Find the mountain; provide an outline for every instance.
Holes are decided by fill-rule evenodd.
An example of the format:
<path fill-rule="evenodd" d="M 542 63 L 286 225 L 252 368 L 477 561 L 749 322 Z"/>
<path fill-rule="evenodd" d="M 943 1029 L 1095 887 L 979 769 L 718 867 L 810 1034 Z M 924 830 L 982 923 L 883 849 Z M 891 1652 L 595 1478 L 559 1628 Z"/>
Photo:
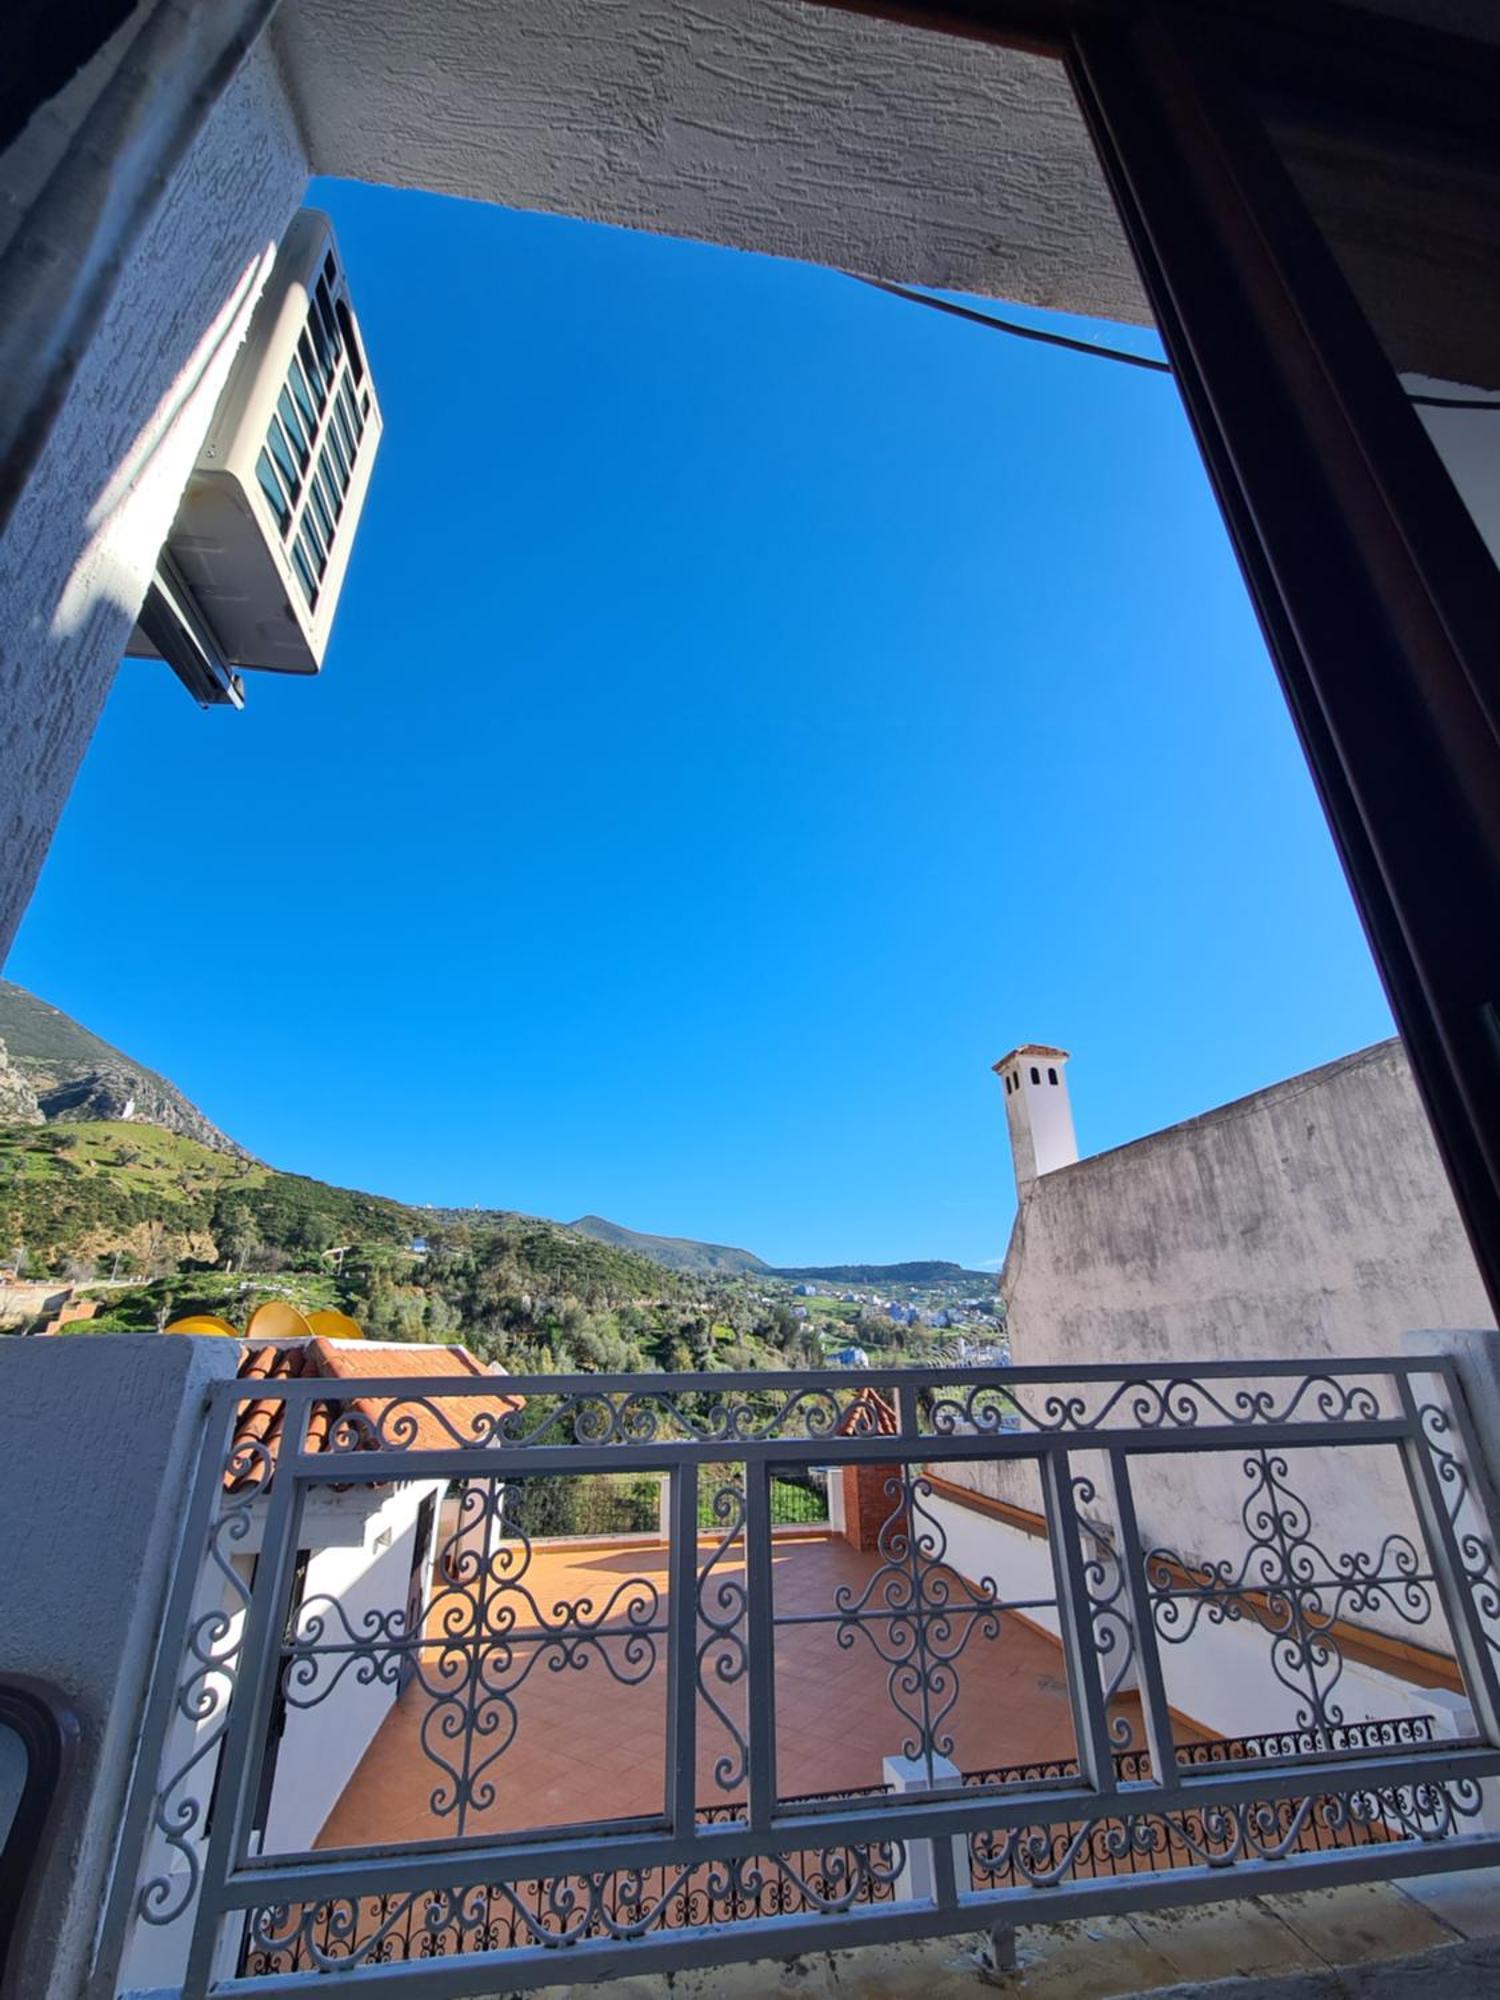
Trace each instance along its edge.
<path fill-rule="evenodd" d="M 936 1260 L 920 1260 L 886 1265 L 856 1264 L 822 1267 L 777 1267 L 772 1274 L 793 1281 L 875 1286 L 952 1284 L 992 1291 L 996 1282 L 994 1274 L 966 1269 L 955 1263 Z"/>
<path fill-rule="evenodd" d="M 565 1226 L 581 1235 L 649 1259 L 666 1269 L 702 1275 L 730 1276 L 769 1273 L 769 1267 L 751 1252 L 734 1247 L 638 1232 L 594 1215 L 586 1215 Z"/>
<path fill-rule="evenodd" d="M 499 1211 L 428 1211 L 266 1168 L 208 1120 L 171 1082 L 122 1053 L 60 1010 L 12 982 L 0 980 L 0 1167 L 11 1169 L 0 1206 L 0 1255 L 19 1244 L 52 1261 L 127 1254 L 156 1266 L 169 1254 L 185 1260 L 218 1262 L 231 1255 L 230 1242 L 252 1242 L 288 1256 L 351 1240 L 396 1245 L 463 1225 L 486 1235 L 529 1230 L 520 1264 L 526 1284 L 581 1258 L 569 1295 L 631 1297 L 650 1290 L 650 1267 L 695 1278 L 771 1277 L 867 1286 L 948 1283 L 990 1287 L 993 1279 L 944 1262 L 775 1269 L 744 1248 L 635 1231 L 592 1214 L 564 1226 Z M 583 1241 L 617 1254 L 606 1281 L 590 1262 Z"/>
<path fill-rule="evenodd" d="M 0 982 L 0 1123 L 132 1121 L 162 1128 L 221 1153 L 244 1157 L 244 1149 L 226 1136 L 169 1081 L 123 1054 L 57 1008 L 9 981 Z"/>
<path fill-rule="evenodd" d="M 93 1121 L 0 1128 L 0 1256 L 16 1248 L 40 1268 L 95 1267 L 140 1275 L 195 1307 L 222 1311 L 219 1295 L 239 1293 L 246 1281 L 214 1270 L 224 1263 L 261 1274 L 274 1293 L 303 1273 L 315 1274 L 373 1330 L 400 1331 L 400 1298 L 385 1300 L 395 1327 L 379 1328 L 380 1289 L 404 1288 L 415 1311 L 425 1311 L 439 1282 L 462 1301 L 468 1324 L 500 1311 L 528 1330 L 548 1301 L 573 1301 L 583 1310 L 658 1299 L 670 1283 L 654 1263 L 614 1246 L 591 1242 L 552 1222 L 502 1211 L 466 1211 L 460 1224 L 440 1234 L 432 1211 L 278 1170 L 146 1123 Z"/>

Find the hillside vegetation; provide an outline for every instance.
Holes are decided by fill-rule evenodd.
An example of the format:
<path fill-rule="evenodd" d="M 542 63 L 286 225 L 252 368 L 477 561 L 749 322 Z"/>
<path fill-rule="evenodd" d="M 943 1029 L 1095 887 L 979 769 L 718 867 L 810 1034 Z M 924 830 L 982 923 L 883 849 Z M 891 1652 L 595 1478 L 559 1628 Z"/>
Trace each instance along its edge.
<path fill-rule="evenodd" d="M 883 1287 L 896 1286 L 928 1286 L 944 1284 L 993 1291 L 995 1283 L 993 1274 L 964 1268 L 955 1263 L 938 1260 L 918 1260 L 885 1265 L 855 1264 L 820 1267 L 775 1267 L 774 1275 L 792 1281 Z"/>
<path fill-rule="evenodd" d="M 300 1306 L 337 1305 L 357 1319 L 371 1338 L 458 1342 L 515 1370 L 770 1367 L 817 1360 L 816 1342 L 784 1305 L 758 1301 L 729 1284 L 674 1275 L 648 1259 L 541 1219 L 500 1211 L 469 1211 L 459 1220 L 214 1151 L 180 1135 L 138 1123 L 0 1127 L 0 1254 L 13 1255 L 31 1271 L 68 1277 L 104 1309 L 80 1330 L 147 1330 L 191 1311 L 216 1311 L 240 1325 L 261 1298 L 287 1297 Z"/>

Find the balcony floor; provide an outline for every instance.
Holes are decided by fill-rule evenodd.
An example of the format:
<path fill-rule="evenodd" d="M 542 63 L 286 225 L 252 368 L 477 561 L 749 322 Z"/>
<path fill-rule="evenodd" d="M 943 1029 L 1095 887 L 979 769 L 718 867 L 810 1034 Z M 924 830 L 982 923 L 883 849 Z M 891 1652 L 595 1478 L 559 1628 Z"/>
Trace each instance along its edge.
<path fill-rule="evenodd" d="M 620 1686 L 593 1649 L 537 1651 L 536 1665 L 514 1693 L 514 1736 L 491 1766 L 496 1798 L 468 1815 L 465 1832 L 506 1832 L 654 1814 L 664 1809 L 667 1668 L 662 1636 L 653 1669 L 639 1686 Z M 840 1647 L 835 1624 L 780 1624 L 776 1636 L 778 1787 L 784 1797 L 881 1784 L 883 1758 L 899 1753 L 912 1728 L 891 1703 L 889 1662 L 878 1654 L 868 1627 Z M 959 1696 L 944 1725 L 954 1736 L 953 1759 L 962 1771 L 1072 1756 L 1073 1736 L 1061 1649 L 1056 1641 L 1017 1615 L 1006 1614 L 993 1638 L 976 1628 L 958 1661 Z M 429 1664 L 426 1687 L 414 1681 L 384 1719 L 321 1832 L 320 1847 L 443 1838 L 455 1832 L 454 1814 L 432 1804 L 444 1776 L 423 1741 L 456 1760 L 463 1752 L 440 1734 L 444 1717 L 461 1713 L 462 1687 Z M 620 1587 L 639 1578 L 659 1592 L 664 1623 L 668 1579 L 664 1544 L 537 1544 L 525 1581 L 543 1616 L 587 1599 L 596 1618 Z M 858 1600 L 881 1563 L 833 1536 L 777 1536 L 772 1559 L 777 1619 L 834 1612 L 841 1590 Z M 702 1806 L 745 1798 L 743 1774 L 721 1786 L 714 1765 L 734 1749 L 732 1738 L 701 1697 L 698 1706 L 697 1801 Z M 719 1683 L 709 1658 L 709 1686 L 742 1727 L 745 1683 Z M 617 1615 L 606 1623 L 613 1658 L 622 1662 L 626 1623 Z M 509 1726 L 508 1714 L 493 1739 L 475 1738 L 472 1755 L 489 1755 Z M 741 1560 L 717 1564 L 712 1576 L 743 1580 Z M 518 1640 L 542 1629 L 530 1612 L 516 1626 Z M 700 1546 L 700 1566 L 714 1547 L 707 1538 Z"/>

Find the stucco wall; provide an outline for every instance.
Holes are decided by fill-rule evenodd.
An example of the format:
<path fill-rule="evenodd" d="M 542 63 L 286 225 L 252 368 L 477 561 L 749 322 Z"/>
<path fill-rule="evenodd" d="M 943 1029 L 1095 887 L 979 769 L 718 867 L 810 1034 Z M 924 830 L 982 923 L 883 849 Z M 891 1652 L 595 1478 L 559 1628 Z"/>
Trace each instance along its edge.
<path fill-rule="evenodd" d="M 203 1416 L 203 1392 L 210 1381 L 233 1375 L 239 1356 L 235 1343 L 117 1335 L 44 1341 L 0 1340 L 0 1512 L 9 1530 L 0 1540 L 0 1601 L 5 1607 L 3 1668 L 49 1681 L 70 1700 L 81 1722 L 80 1760 L 61 1808 L 60 1836 L 41 1884 L 36 1916 L 12 1973 L 15 1991 L 63 2000 L 79 1991 L 119 1822 L 129 1768 Z"/>
<path fill-rule="evenodd" d="M 1399 1041 L 1391 1040 L 1035 1182 L 1022 1200 L 1001 1280 L 1016 1363 L 1395 1353 L 1406 1330 L 1488 1325 L 1491 1313 Z"/>
<path fill-rule="evenodd" d="M 306 187 L 307 161 L 271 55 L 262 47 L 246 64 L 165 193 L 88 353 L 0 547 L 0 961 L 8 949 L 111 683 L 153 566 L 276 243 Z M 145 772 L 132 810 L 150 809 L 151 775 Z"/>
<path fill-rule="evenodd" d="M 1209 1360 L 1397 1354 L 1412 1329 L 1483 1327 L 1492 1321 L 1489 1307 L 1400 1044 L 1393 1039 L 1137 1142 L 1041 1177 L 1024 1190 L 1002 1277 L 1014 1361 L 1018 1364 Z M 1172 1452 L 1138 1464 L 1133 1480 L 1143 1535 L 1192 1561 L 1242 1558 L 1249 1544 L 1243 1511 L 1253 1494 L 1240 1451 L 1210 1457 Z M 1417 1534 L 1396 1451 L 1382 1448 L 1287 1452 L 1288 1485 L 1307 1504 L 1316 1537 L 1330 1554 L 1377 1550 L 1385 1533 Z M 995 1497 L 1037 1509 L 1041 1495 L 1030 1467 L 992 1464 L 964 1471 L 963 1479 Z M 1414 1627 L 1388 1602 L 1361 1610 L 1362 1622 L 1443 1651 L 1449 1642 L 1440 1620 Z M 1103 1482 L 1098 1512 L 1109 1517 Z"/>
<path fill-rule="evenodd" d="M 784 0 L 628 0 L 602 8 L 593 0 L 557 0 L 544 8 L 498 7 L 485 0 L 285 0 L 273 29 L 319 172 L 432 190 L 757 250 L 896 279 L 941 285 L 1141 321 L 1144 298 L 1068 84 L 1057 62 Z"/>

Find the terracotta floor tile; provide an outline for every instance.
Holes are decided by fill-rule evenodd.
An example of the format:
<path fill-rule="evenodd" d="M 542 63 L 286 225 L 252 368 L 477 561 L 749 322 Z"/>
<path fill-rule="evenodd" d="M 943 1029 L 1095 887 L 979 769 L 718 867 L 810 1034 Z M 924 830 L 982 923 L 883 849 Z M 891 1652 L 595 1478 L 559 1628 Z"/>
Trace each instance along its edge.
<path fill-rule="evenodd" d="M 500 1788 L 495 1806 L 469 1816 L 467 1832 L 520 1831 L 539 1823 L 632 1816 L 664 1809 L 667 1661 L 666 1634 L 658 1634 L 650 1678 L 632 1687 L 615 1682 L 593 1648 L 578 1651 L 585 1664 L 553 1672 L 541 1658 L 517 1693 L 518 1733 L 491 1771 Z M 833 1624 L 777 1626 L 777 1780 L 786 1795 L 879 1782 L 883 1757 L 900 1752 L 914 1725 L 891 1705 L 889 1668 L 863 1629 L 842 1648 Z M 1067 1756 L 1073 1751 L 1071 1720 L 1060 1647 L 1015 1619 L 1004 1619 L 996 1641 L 975 1634 L 957 1662 L 961 1696 L 942 1724 L 953 1735 L 960 1766 L 977 1768 Z M 442 1838 L 457 1834 L 454 1816 L 433 1813 L 429 1797 L 440 1775 L 422 1748 L 422 1725 L 435 1697 L 417 1681 L 386 1715 L 323 1830 L 319 1845 L 363 1845 L 389 1839 Z M 525 1580 L 545 1622 L 560 1604 L 590 1604 L 589 1618 L 604 1618 L 612 1658 L 622 1661 L 629 1630 L 622 1607 L 657 1592 L 655 1623 L 665 1623 L 667 1570 L 663 1546 L 580 1549 L 538 1544 Z M 782 1543 L 772 1556 L 776 1613 L 833 1612 L 841 1586 L 859 1599 L 880 1561 L 826 1537 Z M 714 1782 L 714 1764 L 738 1749 L 699 1691 L 696 1767 L 698 1796 L 705 1804 L 745 1797 L 742 1779 L 728 1793 Z M 722 1684 L 709 1675 L 708 1688 L 743 1733 L 749 1706 L 746 1682 Z M 537 1615 L 518 1603 L 516 1637 L 541 1636 Z M 429 1653 L 427 1672 L 444 1694 L 460 1685 Z M 735 1550 L 711 1574 L 742 1582 L 743 1556 Z M 700 1569 L 715 1546 L 707 1537 L 700 1545 Z"/>

